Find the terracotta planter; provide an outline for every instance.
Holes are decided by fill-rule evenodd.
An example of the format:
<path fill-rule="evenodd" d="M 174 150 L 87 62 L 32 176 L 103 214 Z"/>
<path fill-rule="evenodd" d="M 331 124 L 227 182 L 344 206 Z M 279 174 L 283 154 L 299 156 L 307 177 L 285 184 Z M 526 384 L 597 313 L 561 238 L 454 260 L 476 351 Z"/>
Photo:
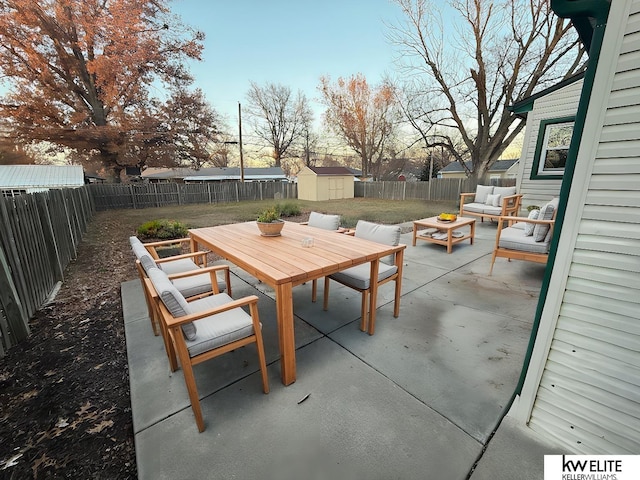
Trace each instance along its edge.
<path fill-rule="evenodd" d="M 284 225 L 284 221 L 280 220 L 279 221 L 268 223 L 256 222 L 262 236 L 281 236 L 281 231 Z"/>

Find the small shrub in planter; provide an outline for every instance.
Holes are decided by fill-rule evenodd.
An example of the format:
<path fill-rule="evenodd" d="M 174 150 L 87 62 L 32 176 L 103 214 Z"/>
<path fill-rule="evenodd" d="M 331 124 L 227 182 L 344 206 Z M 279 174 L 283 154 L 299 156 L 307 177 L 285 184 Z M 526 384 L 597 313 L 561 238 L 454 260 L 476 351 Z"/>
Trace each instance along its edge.
<path fill-rule="evenodd" d="M 533 210 L 540 210 L 540 206 L 535 205 L 531 205 L 527 207 L 528 212 L 531 212 Z"/>

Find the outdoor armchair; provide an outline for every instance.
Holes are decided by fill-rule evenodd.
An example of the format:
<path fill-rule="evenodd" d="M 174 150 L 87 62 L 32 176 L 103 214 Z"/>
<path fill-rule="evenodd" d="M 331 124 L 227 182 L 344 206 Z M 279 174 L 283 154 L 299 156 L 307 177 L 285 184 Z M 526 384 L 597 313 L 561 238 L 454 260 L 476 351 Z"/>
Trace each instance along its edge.
<path fill-rule="evenodd" d="M 264 393 L 269 393 L 267 370 L 257 303 L 259 298 L 254 295 L 235 300 L 225 293 L 218 293 L 202 298 L 189 301 L 182 295 L 164 272 L 157 268 L 152 268 L 145 280 L 158 312 L 168 351 L 171 372 L 178 370 L 178 359 L 182 368 L 192 408 L 199 432 L 204 431 L 204 423 L 194 374 L 192 366 L 255 342 Z M 242 307 L 250 309 L 248 314 Z"/>
<path fill-rule="evenodd" d="M 361 330 L 373 335 L 375 330 L 375 322 L 370 320 L 374 319 L 369 310 L 369 297 L 371 289 L 371 284 L 370 280 L 371 270 L 369 263 L 365 263 L 341 271 L 325 277 L 323 310 L 328 310 L 329 289 L 330 279 L 361 292 Z M 395 254 L 380 261 L 377 281 L 377 285 L 381 285 L 391 281 L 395 281 L 394 311 L 394 317 L 398 318 L 400 302 L 403 258 L 403 250 L 398 250 Z M 356 225 L 354 236 L 368 240 L 392 246 L 398 246 L 401 232 L 400 226 L 387 226 L 360 220 Z"/>
<path fill-rule="evenodd" d="M 491 275 L 496 258 L 501 257 L 509 260 L 514 259 L 540 263 L 547 263 L 550 245 L 558 207 L 559 199 L 555 198 L 538 210 L 532 210 L 528 217 L 501 216 L 498 220 L 498 226 L 489 275 Z M 516 222 L 503 229 L 505 222 Z"/>
<path fill-rule="evenodd" d="M 226 291 L 231 296 L 230 272 L 227 265 L 220 265 L 215 269 L 224 275 L 224 281 L 220 280 L 214 275 L 199 271 L 207 266 L 206 252 L 193 252 L 165 258 L 159 258 L 155 249 L 158 245 L 176 242 L 175 240 L 164 242 L 142 243 L 137 237 L 131 236 L 130 243 L 133 251 L 137 259 L 136 266 L 142 283 L 151 268 L 159 268 L 171 277 L 173 282 L 180 292 L 186 297 L 205 295 L 213 291 L 212 282 L 216 283 L 218 291 Z M 157 324 L 145 289 L 145 297 L 153 330 L 155 335 L 159 334 Z M 198 271 L 201 275 L 180 276 L 176 274 Z M 190 239 L 181 239 L 180 242 Z"/>

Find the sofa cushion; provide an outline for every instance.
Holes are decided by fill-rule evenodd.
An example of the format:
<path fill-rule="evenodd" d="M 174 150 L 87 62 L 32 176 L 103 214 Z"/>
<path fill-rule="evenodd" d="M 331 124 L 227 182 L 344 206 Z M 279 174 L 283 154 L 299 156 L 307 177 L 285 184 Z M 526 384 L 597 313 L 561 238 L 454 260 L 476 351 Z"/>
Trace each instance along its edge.
<path fill-rule="evenodd" d="M 487 205 L 475 202 L 471 202 L 473 203 L 467 203 L 463 205 L 463 212 L 465 211 L 477 213 L 483 213 L 486 206 Z"/>
<path fill-rule="evenodd" d="M 536 225 L 537 224 L 531 223 L 525 223 L 524 232 L 525 236 L 529 236 L 533 235 L 534 229 Z M 539 214 L 539 210 L 538 209 L 534 209 L 529 212 L 528 218 L 533 220 L 537 219 Z"/>
<path fill-rule="evenodd" d="M 478 203 L 482 204 L 486 203 L 487 195 L 494 193 L 494 187 L 492 186 L 477 185 L 474 199 L 474 203 Z"/>
<path fill-rule="evenodd" d="M 149 270 L 148 275 L 155 289 L 164 305 L 174 318 L 178 318 L 191 313 L 188 303 L 184 297 L 173 284 L 164 272 L 157 268 L 153 268 Z M 192 340 L 196 338 L 197 331 L 193 322 L 181 325 L 183 334 L 187 340 Z"/>
<path fill-rule="evenodd" d="M 157 265 L 142 243 L 138 241 L 138 243 L 133 242 L 131 243 L 132 249 L 137 258 L 142 265 L 144 270 L 147 274 L 151 268 L 157 268 Z"/>
<path fill-rule="evenodd" d="M 487 200 L 486 200 L 484 205 L 497 207 L 500 203 L 501 197 L 499 194 L 490 194 L 488 195 L 487 196 Z"/>
<path fill-rule="evenodd" d="M 501 231 L 500 235 L 499 246 L 501 248 L 534 253 L 541 253 L 543 254 L 548 252 L 549 242 L 535 242 L 533 236 L 525 236 L 523 230 L 511 227 L 507 227 Z"/>
<path fill-rule="evenodd" d="M 197 355 L 240 339 L 245 338 L 253 334 L 253 325 L 251 317 L 241 308 L 236 308 L 231 310 L 203 318 L 193 322 L 197 327 L 197 337 L 192 340 L 187 339 L 186 343 L 190 358 Z M 189 313 L 196 313 L 223 305 L 233 300 L 228 294 L 221 293 L 188 303 Z"/>
<path fill-rule="evenodd" d="M 549 231 L 550 225 L 548 224 L 536 224 L 533 231 L 533 237 L 536 242 L 543 242 L 546 236 Z M 538 220 L 550 220 L 554 217 L 555 207 L 553 203 L 549 202 L 542 207 L 539 212 L 538 216 Z"/>
<path fill-rule="evenodd" d="M 514 195 L 516 194 L 516 187 L 514 186 L 512 187 L 495 187 L 493 193 L 496 194 L 500 195 L 499 207 L 500 206 L 504 205 L 503 204 L 504 197 Z"/>

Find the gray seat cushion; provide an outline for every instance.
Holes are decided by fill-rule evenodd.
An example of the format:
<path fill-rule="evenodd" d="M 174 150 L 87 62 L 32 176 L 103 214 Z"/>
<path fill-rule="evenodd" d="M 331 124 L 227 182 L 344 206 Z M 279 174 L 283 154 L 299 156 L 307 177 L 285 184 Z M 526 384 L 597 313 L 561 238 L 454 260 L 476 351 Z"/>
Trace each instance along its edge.
<path fill-rule="evenodd" d="M 370 266 L 369 262 L 364 264 L 358 265 L 336 273 L 331 275 L 330 278 L 357 289 L 366 290 L 370 288 Z M 396 265 L 390 265 L 380 262 L 379 266 L 378 283 L 383 280 L 395 274 L 398 269 Z"/>
<path fill-rule="evenodd" d="M 524 229 L 508 227 L 501 231 L 499 243 L 499 247 L 514 250 L 533 253 L 539 253 L 543 254 L 548 253 L 550 241 L 535 241 L 533 236 L 526 236 L 524 233 Z"/>
<path fill-rule="evenodd" d="M 197 328 L 197 335 L 194 340 L 187 339 L 186 343 L 190 358 L 210 350 L 247 337 L 254 333 L 251 316 L 241 308 L 236 308 L 231 310 L 197 320 L 193 322 Z M 194 301 L 189 303 L 190 313 L 195 313 L 222 305 L 232 301 L 231 297 L 224 293 L 222 293 Z"/>
<path fill-rule="evenodd" d="M 309 226 L 323 229 L 328 230 L 338 230 L 340 223 L 340 215 L 335 215 L 323 214 L 316 212 L 311 212 L 308 222 Z"/>
<path fill-rule="evenodd" d="M 500 215 L 502 211 L 502 207 L 496 207 L 484 204 L 473 202 L 469 203 L 463 205 L 463 214 L 465 211 L 472 212 L 478 214 L 496 215 Z"/>

